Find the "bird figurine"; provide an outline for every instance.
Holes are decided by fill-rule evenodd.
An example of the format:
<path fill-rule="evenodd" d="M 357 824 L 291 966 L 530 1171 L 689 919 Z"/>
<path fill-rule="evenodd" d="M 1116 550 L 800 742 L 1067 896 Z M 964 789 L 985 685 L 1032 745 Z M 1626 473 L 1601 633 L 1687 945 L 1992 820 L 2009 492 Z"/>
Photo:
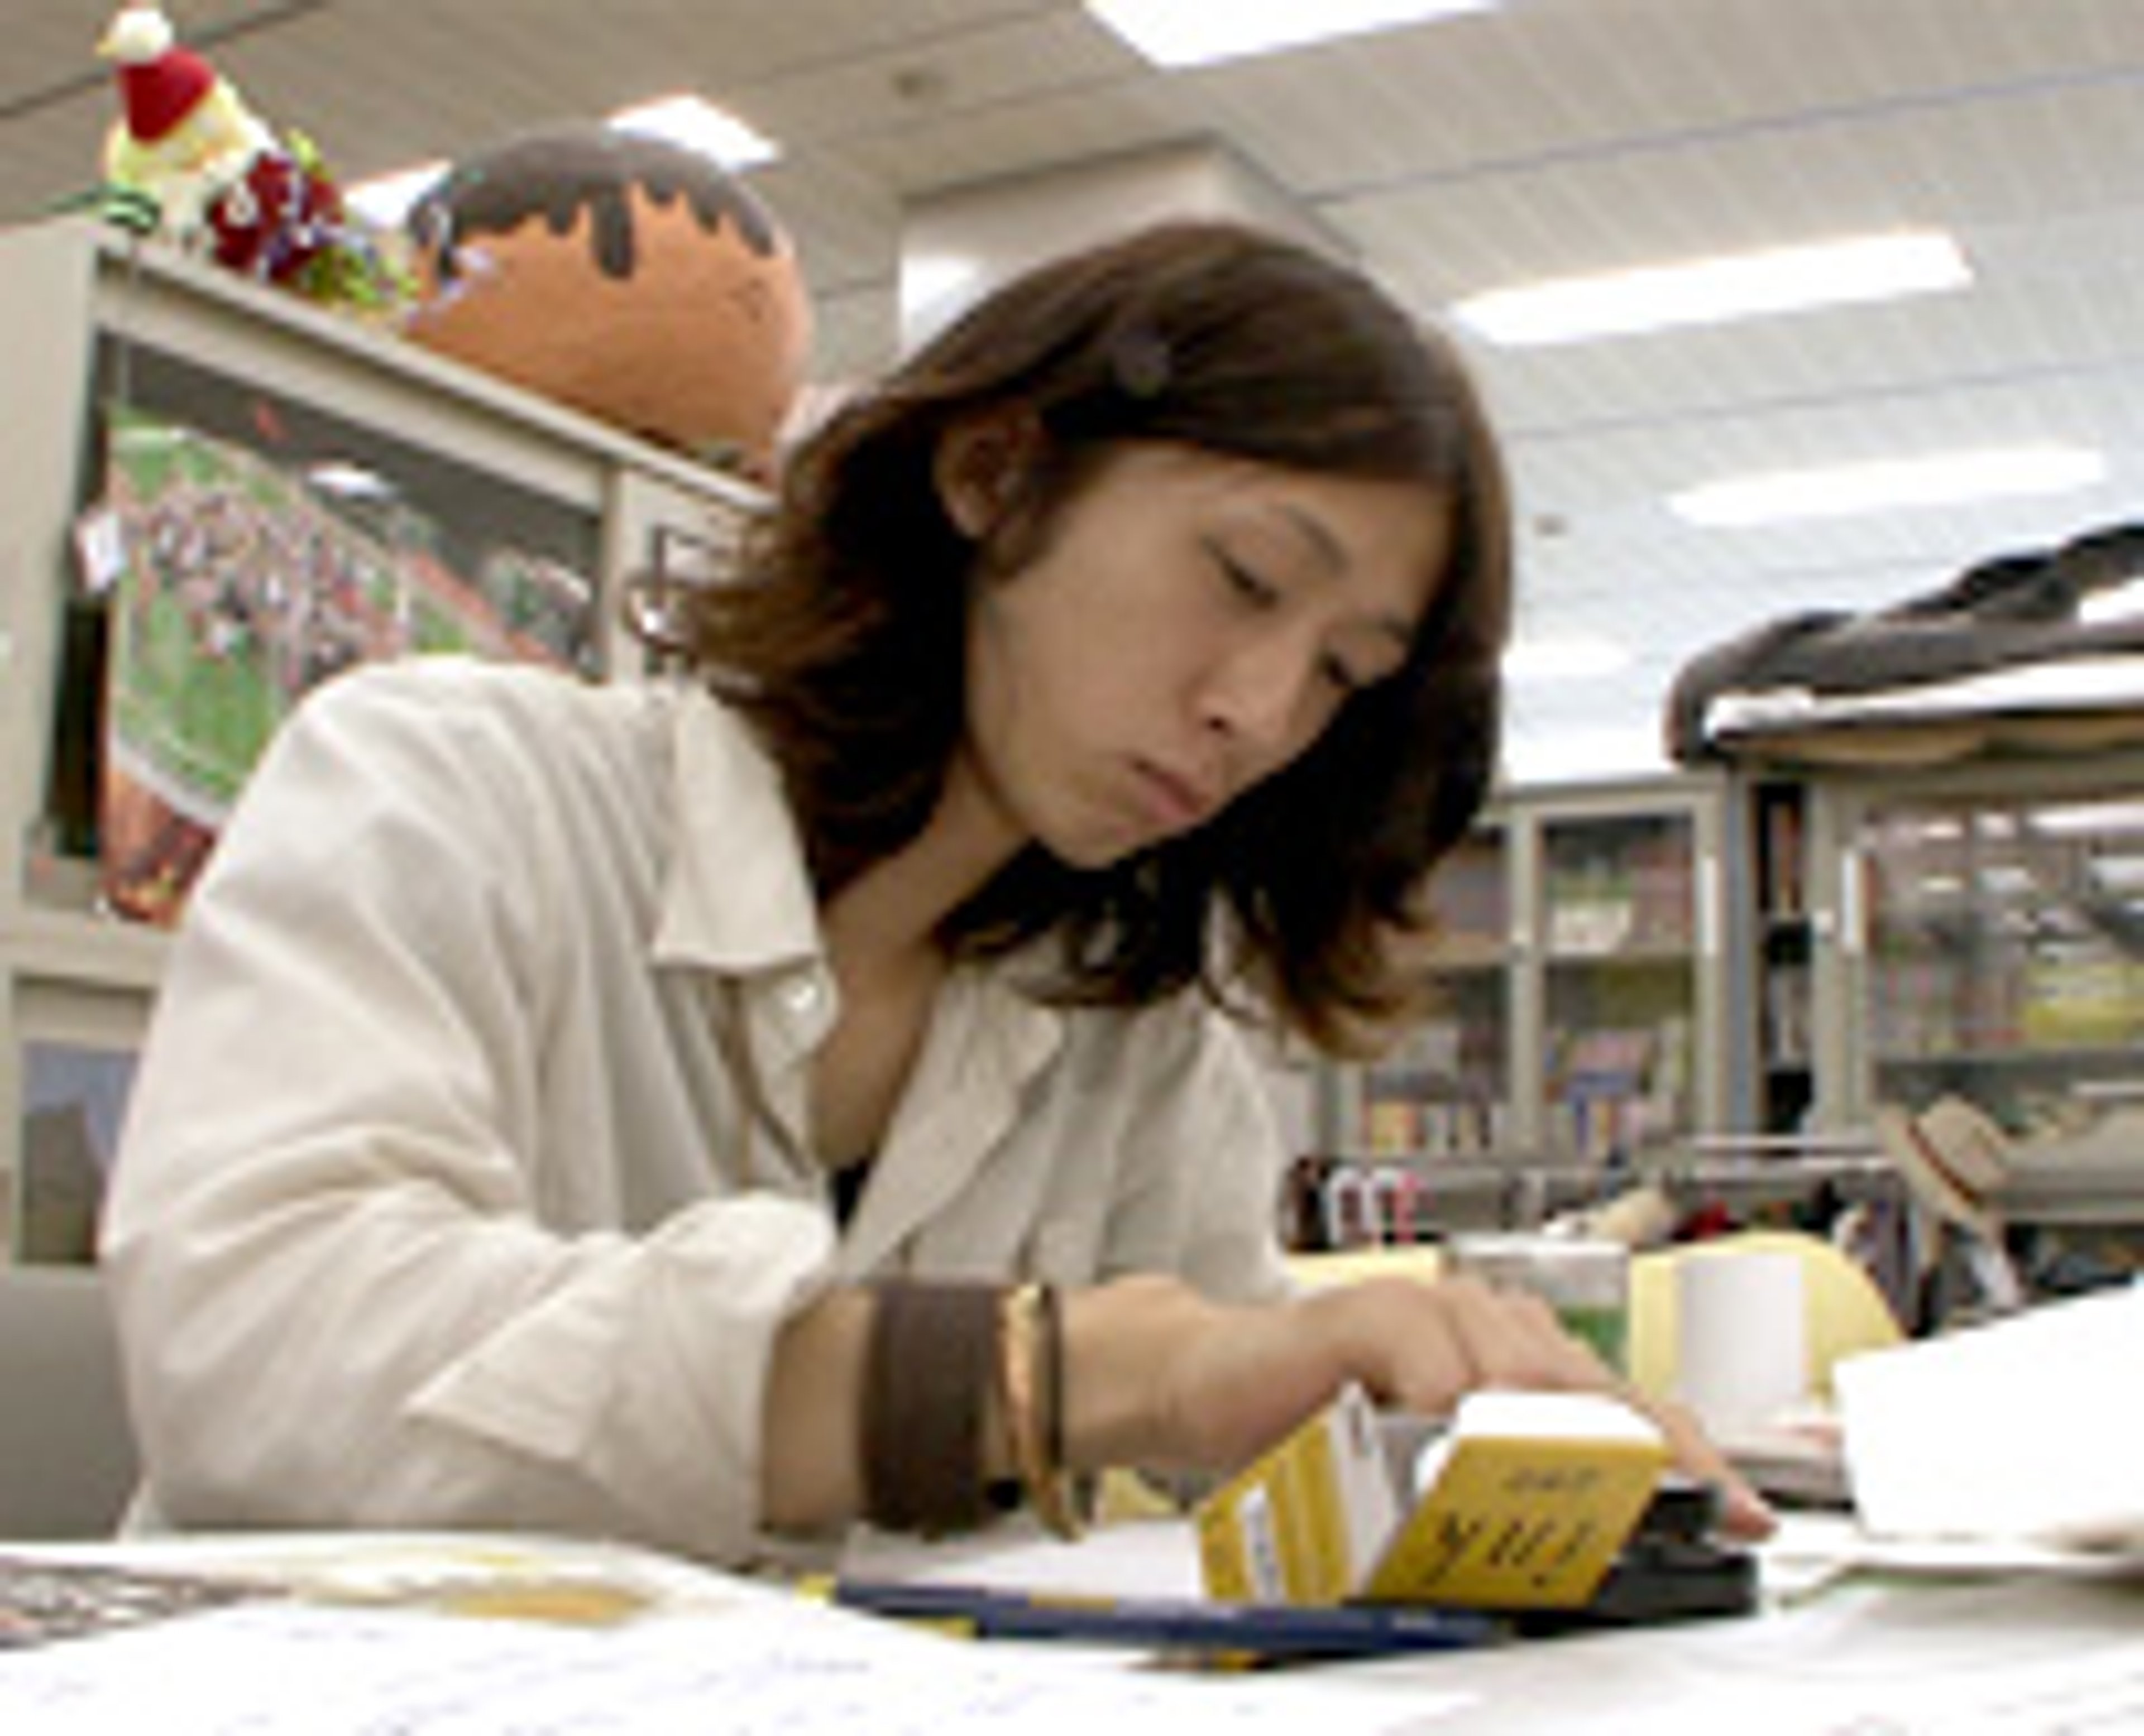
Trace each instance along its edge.
<path fill-rule="evenodd" d="M 242 275 L 291 288 L 315 300 L 385 312 L 407 295 L 408 273 L 384 251 L 380 238 L 351 221 L 311 141 L 292 130 L 279 136 L 204 56 L 179 42 L 172 24 L 155 0 L 128 0 L 109 22 L 97 52 L 113 65 L 122 108 L 104 145 L 102 207 L 112 220 L 139 231 L 158 233 Z"/>

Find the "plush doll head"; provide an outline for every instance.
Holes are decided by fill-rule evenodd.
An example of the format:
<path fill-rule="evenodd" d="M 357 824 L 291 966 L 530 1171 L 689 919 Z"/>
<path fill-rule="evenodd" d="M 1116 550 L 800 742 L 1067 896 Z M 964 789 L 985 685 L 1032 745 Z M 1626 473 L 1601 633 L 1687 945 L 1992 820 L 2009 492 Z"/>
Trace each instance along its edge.
<path fill-rule="evenodd" d="M 702 155 L 654 139 L 589 125 L 534 133 L 457 164 L 414 205 L 408 219 L 420 286 L 405 327 L 409 338 L 676 450 L 764 476 L 777 434 L 802 381 L 810 341 L 810 310 L 791 243 L 766 209 L 741 183 Z"/>

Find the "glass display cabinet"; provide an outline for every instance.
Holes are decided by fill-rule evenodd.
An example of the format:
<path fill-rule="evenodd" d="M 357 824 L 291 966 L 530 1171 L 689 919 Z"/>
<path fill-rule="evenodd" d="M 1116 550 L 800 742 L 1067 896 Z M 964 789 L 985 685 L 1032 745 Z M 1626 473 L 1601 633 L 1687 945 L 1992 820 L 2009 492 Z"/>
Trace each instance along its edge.
<path fill-rule="evenodd" d="M 1529 1148 L 1590 1165 L 1609 1164 L 1684 1144 L 1694 1135 L 1725 1130 L 1735 1118 L 1731 1092 L 1742 1049 L 1730 979 L 1740 959 L 1728 940 L 1730 786 L 1723 781 L 1693 778 L 1528 801 L 1535 865 L 1527 883 L 1535 965 L 1522 986 L 1539 1000 L 1539 1014 L 1517 1026 L 1521 1069 L 1531 1088 L 1521 1131 Z"/>
<path fill-rule="evenodd" d="M 1833 787 L 1840 915 L 1839 1114 L 1857 1118 L 1881 1102 L 1919 1107 L 1948 1092 L 1967 1096 L 2017 1133 L 2072 1118 L 2078 1104 L 2144 1091 L 2144 764 L 2072 763 Z"/>
<path fill-rule="evenodd" d="M 1744 870 L 1730 859 L 1737 791 L 1726 778 L 1688 773 L 1650 781 L 1506 793 L 1434 883 L 1432 899 L 1443 928 L 1427 964 L 1439 1008 L 1377 1066 L 1335 1069 L 1322 1138 L 1335 1153 L 1416 1160 L 1451 1184 L 1466 1166 L 1530 1162 L 1599 1169 L 1675 1146 L 1696 1134 L 1747 1125 L 1751 1022 L 1743 922 L 1733 913 L 1747 902 Z"/>
<path fill-rule="evenodd" d="M 22 335 L 0 360 L 11 442 L 0 474 L 0 1259 L 82 1257 L 114 1118 L 161 970 L 164 939 L 152 891 L 200 859 L 214 831 L 191 798 L 227 800 L 277 719 L 304 685 L 356 657 L 452 647 L 485 654 L 537 654 L 594 677 L 650 672 L 621 627 L 620 594 L 672 538 L 719 550 L 754 498 L 744 484 L 342 315 L 77 216 L 0 231 L 0 325 Z M 114 801 L 149 742 L 184 746 L 132 781 L 155 800 Z M 147 849 L 117 874 L 122 836 Z"/>
<path fill-rule="evenodd" d="M 1433 1008 L 1380 1063 L 1361 1069 L 1349 1140 L 1368 1155 L 1476 1158 L 1501 1148 L 1507 1141 L 1511 1099 L 1506 1031 L 1510 1022 L 1511 939 L 1510 890 L 1504 827 L 1490 823 L 1466 841 L 1445 866 L 1431 892 L 1437 929 L 1424 963 L 1435 984 Z"/>

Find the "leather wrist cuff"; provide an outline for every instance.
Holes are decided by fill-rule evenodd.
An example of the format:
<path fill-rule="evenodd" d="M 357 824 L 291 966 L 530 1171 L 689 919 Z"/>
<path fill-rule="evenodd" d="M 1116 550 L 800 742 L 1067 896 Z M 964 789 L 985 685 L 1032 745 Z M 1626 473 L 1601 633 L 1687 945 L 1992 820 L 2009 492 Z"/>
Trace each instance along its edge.
<path fill-rule="evenodd" d="M 1000 1290 L 990 1284 L 891 1281 L 872 1286 L 875 1308 L 866 1357 L 859 1446 L 867 1518 L 889 1530 L 938 1535 L 976 1526 L 993 1512 L 985 1482 L 984 1429 L 998 1360 Z"/>

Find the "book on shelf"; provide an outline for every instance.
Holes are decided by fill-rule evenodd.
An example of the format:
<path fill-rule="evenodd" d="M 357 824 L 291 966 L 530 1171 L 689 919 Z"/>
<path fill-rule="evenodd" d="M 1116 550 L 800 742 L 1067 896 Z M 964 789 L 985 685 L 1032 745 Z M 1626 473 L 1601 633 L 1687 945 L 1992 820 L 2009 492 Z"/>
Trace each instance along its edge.
<path fill-rule="evenodd" d="M 1761 888 L 1765 915 L 1779 920 L 1795 919 L 1807 914 L 1806 843 L 1802 802 L 1794 796 L 1774 792 L 1764 797 L 1761 807 Z"/>

